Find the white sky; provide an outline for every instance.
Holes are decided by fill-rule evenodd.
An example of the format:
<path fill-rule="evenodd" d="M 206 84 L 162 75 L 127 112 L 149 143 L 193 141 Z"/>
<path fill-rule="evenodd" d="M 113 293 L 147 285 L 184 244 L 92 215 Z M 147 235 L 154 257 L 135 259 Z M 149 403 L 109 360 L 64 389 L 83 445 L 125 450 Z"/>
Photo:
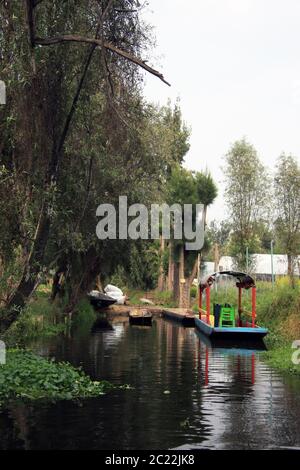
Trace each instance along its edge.
<path fill-rule="evenodd" d="M 162 71 L 172 87 L 167 87 L 158 79 L 148 75 L 146 79 L 145 94 L 148 100 L 165 104 L 170 97 L 174 101 L 179 95 L 184 119 L 192 127 L 191 148 L 186 158 L 186 167 L 195 170 L 209 169 L 218 184 L 222 184 L 221 159 L 234 141 L 245 136 L 256 148 L 263 162 L 272 170 L 276 159 L 283 151 L 300 157 L 300 0 L 150 0 L 145 19 L 155 27 L 157 46 L 151 65 Z M 224 205 L 220 187 L 220 195 L 209 211 L 209 219 L 224 217 Z"/>

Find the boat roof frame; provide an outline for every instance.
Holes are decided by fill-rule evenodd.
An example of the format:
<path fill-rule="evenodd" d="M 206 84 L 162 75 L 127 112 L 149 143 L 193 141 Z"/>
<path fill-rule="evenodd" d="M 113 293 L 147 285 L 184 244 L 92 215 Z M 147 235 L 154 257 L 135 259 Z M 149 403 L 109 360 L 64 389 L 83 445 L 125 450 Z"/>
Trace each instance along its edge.
<path fill-rule="evenodd" d="M 200 280 L 199 285 L 201 291 L 211 286 L 215 282 L 217 278 L 223 275 L 231 276 L 237 279 L 236 286 L 237 288 L 248 289 L 256 287 L 255 280 L 248 274 L 243 272 L 237 271 L 220 271 L 209 275 Z"/>

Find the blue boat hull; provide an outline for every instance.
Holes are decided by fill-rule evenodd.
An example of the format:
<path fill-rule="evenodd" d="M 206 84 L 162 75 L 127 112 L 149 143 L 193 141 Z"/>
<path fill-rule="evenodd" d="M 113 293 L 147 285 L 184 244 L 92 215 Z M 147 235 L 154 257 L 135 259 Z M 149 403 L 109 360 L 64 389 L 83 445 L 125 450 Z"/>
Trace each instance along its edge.
<path fill-rule="evenodd" d="M 211 339 L 219 339 L 232 341 L 244 341 L 242 340 L 250 341 L 254 341 L 261 340 L 268 333 L 267 329 L 259 327 L 255 328 L 247 327 L 228 327 L 224 328 L 216 327 L 216 328 L 209 325 L 203 321 L 198 318 L 195 318 L 195 326 L 199 331 L 207 336 Z"/>

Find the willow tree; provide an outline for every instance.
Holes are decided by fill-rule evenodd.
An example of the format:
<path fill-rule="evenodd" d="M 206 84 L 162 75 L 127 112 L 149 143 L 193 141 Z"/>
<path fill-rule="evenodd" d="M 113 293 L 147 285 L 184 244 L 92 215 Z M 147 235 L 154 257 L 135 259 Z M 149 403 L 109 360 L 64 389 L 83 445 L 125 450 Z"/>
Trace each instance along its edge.
<path fill-rule="evenodd" d="M 148 31 L 144 29 L 140 20 L 141 7 L 138 1 L 120 0 L 90 0 L 81 4 L 73 0 L 66 2 L 42 0 L 24 0 L 21 5 L 18 0 L 0 2 L 1 26 L 0 36 L 1 48 L 1 76 L 7 83 L 8 105 L 1 121 L 1 130 L 5 135 L 5 145 L 1 147 L 1 157 L 12 181 L 16 181 L 23 205 L 18 212 L 18 220 L 30 220 L 30 227 L 21 223 L 22 229 L 16 233 L 23 241 L 23 273 L 8 302 L 6 315 L 3 322 L 7 328 L 18 316 L 20 311 L 36 287 L 40 273 L 44 268 L 45 254 L 56 209 L 56 191 L 62 169 L 66 162 L 66 152 L 75 116 L 78 110 L 82 93 L 88 81 L 91 68 L 97 66 L 99 91 L 104 92 L 110 103 L 110 108 L 126 123 L 126 116 L 118 106 L 124 95 L 124 90 L 130 90 L 133 84 L 141 83 L 141 76 L 136 70 L 143 69 L 165 82 L 164 77 L 140 58 L 148 43 L 147 39 Z"/>

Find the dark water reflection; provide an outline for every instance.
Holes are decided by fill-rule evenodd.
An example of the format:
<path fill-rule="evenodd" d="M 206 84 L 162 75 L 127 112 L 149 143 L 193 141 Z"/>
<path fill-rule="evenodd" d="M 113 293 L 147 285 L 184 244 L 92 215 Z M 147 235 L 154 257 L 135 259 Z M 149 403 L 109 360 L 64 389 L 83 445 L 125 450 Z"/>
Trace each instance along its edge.
<path fill-rule="evenodd" d="M 94 379 L 105 379 L 117 384 L 127 383 L 133 386 L 133 390 L 116 390 L 100 398 L 86 400 L 81 403 L 61 402 L 54 404 L 14 405 L 0 414 L 0 449 L 151 449 L 190 448 L 267 448 L 283 446 L 300 446 L 300 380 L 295 378 L 283 378 L 264 364 L 258 354 L 243 350 L 234 352 L 222 349 L 211 349 L 195 333 L 193 328 L 186 329 L 172 323 L 157 319 L 152 328 L 132 326 L 121 320 L 111 326 L 101 323 L 95 326 L 92 330 L 75 332 L 67 338 L 60 337 L 37 346 L 37 352 L 79 365 Z"/>

